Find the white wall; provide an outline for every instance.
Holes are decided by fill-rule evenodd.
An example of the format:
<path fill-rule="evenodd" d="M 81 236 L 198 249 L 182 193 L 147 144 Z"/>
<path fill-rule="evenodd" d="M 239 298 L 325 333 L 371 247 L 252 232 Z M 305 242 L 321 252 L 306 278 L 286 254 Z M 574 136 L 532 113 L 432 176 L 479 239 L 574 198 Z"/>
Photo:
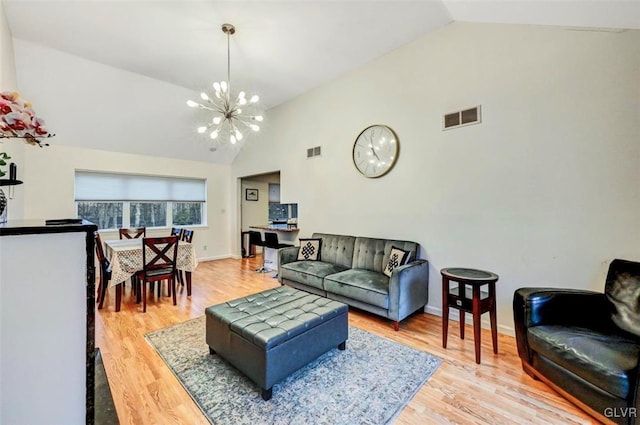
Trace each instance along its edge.
<path fill-rule="evenodd" d="M 203 122 L 202 112 L 187 107 L 185 101 L 198 95 L 192 90 L 78 57 L 67 53 L 16 38 L 14 45 L 18 79 L 23 95 L 38 107 L 36 111 L 46 120 L 50 131 L 56 134 L 51 143 L 145 155 L 151 152 L 160 157 L 170 157 L 228 164 L 235 155 L 233 149 L 209 152 L 211 139 L 197 133 L 195 129 Z"/>
<path fill-rule="evenodd" d="M 268 190 L 268 182 L 243 180 L 241 185 L 242 203 L 241 201 L 242 227 L 242 231 L 249 231 L 249 226 L 264 225 L 268 223 L 268 209 L 269 205 Z M 245 194 L 247 189 L 258 189 L 258 201 L 247 201 Z"/>
<path fill-rule="evenodd" d="M 441 313 L 441 268 L 452 266 L 474 267 L 498 272 L 498 319 L 501 331 L 512 332 L 512 295 L 520 286 L 562 286 L 602 290 L 608 262 L 617 257 L 640 260 L 640 182 L 640 31 L 617 33 L 573 31 L 549 27 L 455 23 L 424 37 L 332 82 L 269 112 L 264 141 L 244 150 L 233 164 L 232 178 L 280 168 L 283 198 L 298 201 L 300 238 L 317 231 L 418 241 L 423 248 L 422 256 L 430 261 L 429 311 Z M 373 123 L 388 124 L 399 136 L 401 151 L 394 169 L 381 179 L 365 179 L 353 166 L 351 155 L 354 140 L 362 129 Z M 482 104 L 482 124 L 442 132 L 442 114 Z M 322 145 L 322 157 L 306 160 L 305 148 Z"/>
<path fill-rule="evenodd" d="M 15 61 L 12 35 L 5 14 L 3 0 L 0 0 L 0 92 L 11 91 L 17 91 L 18 89 L 16 76 Z M 20 139 L 6 140 L 0 139 L 0 152 L 5 152 L 12 158 L 7 162 L 15 162 L 18 166 L 18 179 L 20 179 L 24 164 L 24 156 L 25 146 Z M 24 200 L 22 192 L 19 187 L 14 187 L 13 198 L 8 201 L 8 219 L 19 219 L 23 218 L 24 210 Z M 8 188 L 4 188 L 5 194 L 9 193 Z M 8 172 L 8 165 L 3 171 Z M 3 177 L 8 179 L 8 174 Z"/>
<path fill-rule="evenodd" d="M 76 217 L 74 199 L 74 173 L 76 169 L 83 170 L 197 178 L 205 178 L 207 182 L 207 227 L 194 227 L 194 242 L 199 260 L 226 258 L 231 256 L 230 248 L 229 191 L 230 167 L 202 162 L 165 158 L 159 158 L 58 145 L 54 145 L 41 149 L 26 149 L 26 159 L 29 165 L 28 170 L 24 177 L 25 183 L 22 187 L 25 193 L 25 217 L 43 219 Z M 117 234 L 106 233 L 103 239 L 118 238 Z M 168 235 L 169 229 L 155 232 Z"/>

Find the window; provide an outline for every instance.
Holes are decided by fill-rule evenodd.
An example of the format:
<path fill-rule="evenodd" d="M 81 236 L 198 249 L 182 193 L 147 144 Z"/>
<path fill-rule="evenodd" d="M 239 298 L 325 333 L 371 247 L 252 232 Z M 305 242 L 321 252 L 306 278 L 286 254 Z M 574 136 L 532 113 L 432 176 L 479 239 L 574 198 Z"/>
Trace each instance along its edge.
<path fill-rule="evenodd" d="M 125 227 L 170 227 L 174 225 L 205 225 L 206 185 L 205 180 L 199 179 L 176 178 L 76 171 L 75 178 L 75 198 L 78 216 L 94 223 L 101 229 L 115 229 Z"/>

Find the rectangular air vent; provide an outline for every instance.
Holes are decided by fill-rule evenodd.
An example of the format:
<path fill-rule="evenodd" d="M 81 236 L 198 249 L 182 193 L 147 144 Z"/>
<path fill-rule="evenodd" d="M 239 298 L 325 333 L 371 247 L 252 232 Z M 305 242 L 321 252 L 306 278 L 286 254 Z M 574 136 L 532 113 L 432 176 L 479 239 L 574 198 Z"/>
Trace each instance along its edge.
<path fill-rule="evenodd" d="M 307 158 L 309 158 L 322 155 L 321 154 L 321 147 L 319 146 L 311 148 L 309 148 L 307 150 Z"/>
<path fill-rule="evenodd" d="M 443 115 L 443 130 L 445 130 L 473 124 L 477 124 L 481 122 L 480 104 L 478 106 L 464 110 L 450 113 Z"/>

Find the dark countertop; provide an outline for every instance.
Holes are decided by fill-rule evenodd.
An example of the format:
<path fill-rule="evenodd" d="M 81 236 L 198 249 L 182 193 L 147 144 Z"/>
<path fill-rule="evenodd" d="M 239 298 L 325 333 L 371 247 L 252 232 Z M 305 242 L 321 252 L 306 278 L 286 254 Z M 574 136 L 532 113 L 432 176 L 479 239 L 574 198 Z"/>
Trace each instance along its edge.
<path fill-rule="evenodd" d="M 90 222 L 83 220 L 79 223 L 66 223 L 61 220 L 56 220 L 62 224 L 46 224 L 47 220 L 41 219 L 32 219 L 30 220 L 10 220 L 5 223 L 0 223 L 0 236 L 37 234 L 61 233 L 80 232 L 93 232 L 97 231 L 97 226 Z"/>
<path fill-rule="evenodd" d="M 249 226 L 249 228 L 282 232 L 298 232 L 299 230 L 297 227 L 297 225 L 289 224 L 265 224 L 261 225 L 257 225 Z M 296 226 L 293 228 L 289 228 L 289 226 Z"/>

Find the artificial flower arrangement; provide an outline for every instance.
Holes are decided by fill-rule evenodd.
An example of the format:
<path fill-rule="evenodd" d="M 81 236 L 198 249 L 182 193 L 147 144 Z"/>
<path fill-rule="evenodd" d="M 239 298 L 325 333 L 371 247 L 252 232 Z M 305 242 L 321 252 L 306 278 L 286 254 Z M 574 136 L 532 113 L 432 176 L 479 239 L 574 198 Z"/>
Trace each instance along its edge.
<path fill-rule="evenodd" d="M 30 103 L 23 100 L 17 92 L 0 92 L 0 138 L 24 138 L 26 143 L 33 145 L 37 145 L 41 147 L 49 145 L 40 139 L 46 138 L 54 136 L 45 127 L 45 121 L 37 117 Z"/>
<path fill-rule="evenodd" d="M 44 120 L 36 116 L 30 103 L 21 99 L 17 92 L 0 92 L 0 139 L 9 138 L 23 138 L 27 144 L 43 147 L 49 144 L 39 139 L 49 138 L 55 135 L 50 133 L 45 127 Z M 12 158 L 5 152 L 0 152 L 0 178 L 6 174 L 1 167 L 7 165 L 6 160 Z"/>

